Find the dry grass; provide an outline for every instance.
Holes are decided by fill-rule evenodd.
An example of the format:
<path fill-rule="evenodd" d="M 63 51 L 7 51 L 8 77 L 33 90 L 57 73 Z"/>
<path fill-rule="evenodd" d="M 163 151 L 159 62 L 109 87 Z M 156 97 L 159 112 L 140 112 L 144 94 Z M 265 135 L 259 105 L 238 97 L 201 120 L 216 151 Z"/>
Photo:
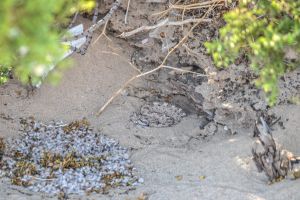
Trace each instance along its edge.
<path fill-rule="evenodd" d="M 227 7 L 228 3 L 227 4 L 227 0 L 210 0 L 198 2 L 195 3 L 195 1 L 187 0 L 181 1 L 183 0 L 179 0 L 173 3 L 170 3 L 168 9 L 161 11 L 157 13 L 153 14 L 153 16 L 158 16 L 158 19 L 161 19 L 169 15 L 172 11 L 176 10 L 180 12 L 181 12 L 182 19 L 183 21 L 184 16 L 190 11 L 192 10 L 197 11 L 200 9 L 208 9 L 212 7 L 213 6 L 214 8 L 221 7 Z M 192 15 L 195 16 L 195 14 Z"/>

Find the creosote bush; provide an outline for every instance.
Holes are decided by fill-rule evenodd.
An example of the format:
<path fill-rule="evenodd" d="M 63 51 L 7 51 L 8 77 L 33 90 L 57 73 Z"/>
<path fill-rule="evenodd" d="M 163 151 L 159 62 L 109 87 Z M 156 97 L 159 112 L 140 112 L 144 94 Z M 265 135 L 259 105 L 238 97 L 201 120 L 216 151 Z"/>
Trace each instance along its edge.
<path fill-rule="evenodd" d="M 67 48 L 61 44 L 60 39 L 63 32 L 63 28 L 67 23 L 70 16 L 78 10 L 90 10 L 94 5 L 94 0 L 40 0 L 36 1 L 26 0 L 1 0 L 0 3 L 0 84 L 6 82 L 10 71 L 19 79 L 24 83 L 28 83 L 30 76 L 33 83 L 39 82 L 44 73 L 50 65 L 56 63 L 67 49 Z M 51 75 L 55 76 L 55 72 Z"/>
<path fill-rule="evenodd" d="M 234 62 L 239 56 L 244 55 L 250 61 L 252 69 L 260 75 L 256 82 L 257 86 L 261 87 L 265 92 L 270 105 L 275 105 L 278 92 L 277 82 L 280 76 L 299 65 L 297 60 L 286 59 L 287 49 L 300 53 L 300 1 L 290 0 L 240 0 L 238 6 L 224 15 L 226 25 L 220 29 L 219 35 L 219 39 L 211 42 L 205 43 L 209 53 L 211 53 L 216 65 L 219 67 L 227 66 Z"/>

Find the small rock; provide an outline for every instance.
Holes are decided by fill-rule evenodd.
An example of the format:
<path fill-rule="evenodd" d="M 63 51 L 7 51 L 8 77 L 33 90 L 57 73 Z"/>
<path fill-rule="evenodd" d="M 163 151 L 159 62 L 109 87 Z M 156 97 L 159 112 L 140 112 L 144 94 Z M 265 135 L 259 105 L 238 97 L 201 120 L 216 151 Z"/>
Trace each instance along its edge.
<path fill-rule="evenodd" d="M 138 181 L 140 183 L 144 183 L 144 179 L 143 178 L 139 178 Z"/>

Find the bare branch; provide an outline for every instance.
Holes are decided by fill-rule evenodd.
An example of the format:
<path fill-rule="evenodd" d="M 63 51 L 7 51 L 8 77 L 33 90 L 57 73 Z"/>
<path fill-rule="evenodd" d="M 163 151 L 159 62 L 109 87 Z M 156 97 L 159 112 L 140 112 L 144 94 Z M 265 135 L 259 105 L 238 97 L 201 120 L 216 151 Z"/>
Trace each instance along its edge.
<path fill-rule="evenodd" d="M 125 38 L 126 38 L 136 34 L 140 32 L 143 32 L 158 28 L 164 26 L 178 26 L 183 25 L 189 23 L 194 23 L 205 22 L 203 23 L 211 22 L 211 19 L 202 19 L 204 18 L 198 19 L 189 19 L 182 21 L 174 21 L 176 22 L 171 21 L 170 22 L 168 18 L 155 25 L 151 26 L 143 26 L 129 32 L 124 32 L 118 37 Z"/>
<path fill-rule="evenodd" d="M 130 0 L 128 0 L 128 2 L 125 16 L 125 24 L 127 24 L 128 13 L 129 11 L 130 4 Z"/>

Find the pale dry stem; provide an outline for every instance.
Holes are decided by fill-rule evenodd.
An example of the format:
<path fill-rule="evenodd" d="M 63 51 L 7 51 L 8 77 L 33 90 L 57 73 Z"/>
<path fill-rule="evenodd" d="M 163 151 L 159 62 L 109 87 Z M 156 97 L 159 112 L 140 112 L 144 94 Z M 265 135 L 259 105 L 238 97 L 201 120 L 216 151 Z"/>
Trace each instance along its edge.
<path fill-rule="evenodd" d="M 202 77 L 207 77 L 211 75 L 203 74 L 196 72 L 188 70 L 186 70 L 170 66 L 164 65 L 163 64 L 163 68 L 170 69 L 180 72 L 183 74 L 186 73 L 194 74 L 199 77 L 201 76 Z"/>
<path fill-rule="evenodd" d="M 106 21 L 106 22 L 103 29 L 101 33 L 96 39 L 93 43 L 92 45 L 96 44 L 99 39 L 103 36 L 109 41 L 111 42 L 112 40 L 106 35 L 106 31 L 107 25 L 109 21 Z"/>
<path fill-rule="evenodd" d="M 158 20 L 161 19 L 167 15 L 172 9 L 169 7 L 168 9 L 157 13 L 152 14 L 152 16 L 160 15 L 158 18 Z M 176 3 L 172 5 L 176 5 L 179 4 L 181 0 L 177 0 L 179 1 L 175 2 Z"/>
<path fill-rule="evenodd" d="M 201 55 L 198 53 L 189 48 L 186 44 L 183 44 L 183 48 L 184 46 L 187 51 L 188 55 L 192 55 L 196 57 L 200 57 Z"/>
<path fill-rule="evenodd" d="M 170 9 L 174 9 L 187 10 L 198 9 L 203 8 L 207 8 L 211 7 L 211 5 L 217 6 L 221 6 L 225 5 L 226 1 L 224 0 L 210 0 L 208 1 L 197 3 L 185 5 L 170 5 Z"/>
<path fill-rule="evenodd" d="M 168 17 L 167 19 L 166 19 L 155 25 L 151 26 L 143 26 L 128 32 L 124 32 L 120 35 L 117 37 L 126 38 L 136 34 L 140 32 L 148 31 L 154 29 L 164 26 L 178 26 L 183 25 L 189 23 L 194 23 L 207 22 L 211 22 L 211 19 L 205 19 L 201 18 L 197 19 L 189 19 L 181 21 L 169 21 Z"/>
<path fill-rule="evenodd" d="M 125 24 L 129 23 L 127 21 L 128 15 L 130 4 L 130 0 L 128 0 L 127 9 L 126 8 L 125 20 L 124 18 Z"/>

